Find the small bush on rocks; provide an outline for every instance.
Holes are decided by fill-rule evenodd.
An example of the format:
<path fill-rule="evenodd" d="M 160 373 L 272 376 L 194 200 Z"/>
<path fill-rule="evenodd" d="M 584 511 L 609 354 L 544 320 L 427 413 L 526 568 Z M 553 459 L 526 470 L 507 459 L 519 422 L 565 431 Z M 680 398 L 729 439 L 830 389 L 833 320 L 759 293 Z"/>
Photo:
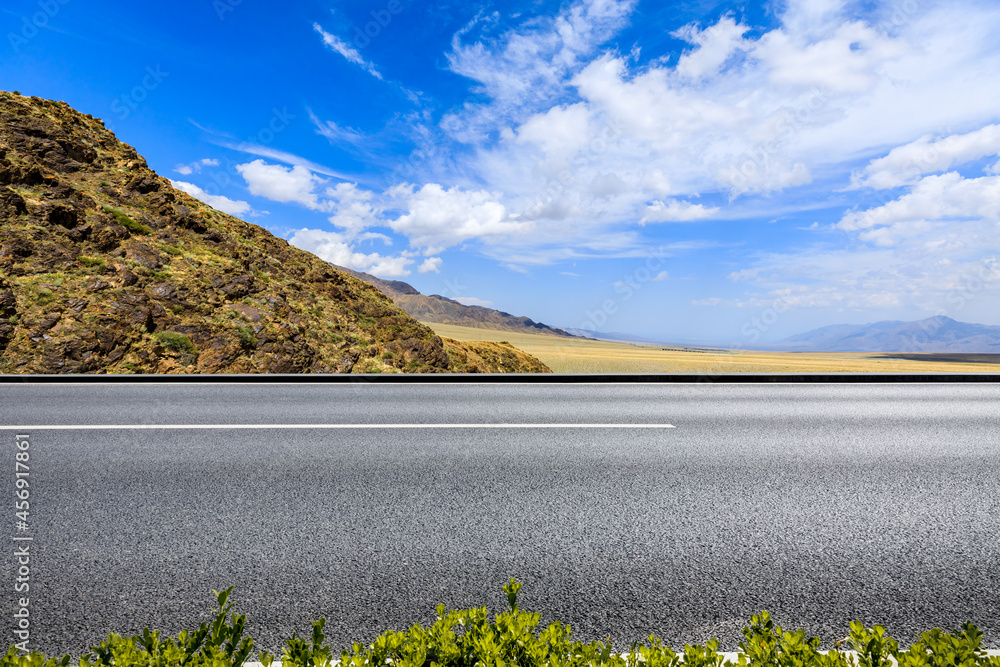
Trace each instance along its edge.
<path fill-rule="evenodd" d="M 179 353 L 195 353 L 197 349 L 193 342 L 186 335 L 176 332 L 168 331 L 158 332 L 153 334 L 154 339 L 159 343 L 165 347 Z"/>
<path fill-rule="evenodd" d="M 150 228 L 143 224 L 135 221 L 128 216 L 121 210 L 110 206 L 104 205 L 101 209 L 113 216 L 120 225 L 131 232 L 138 234 L 147 235 L 151 233 Z"/>

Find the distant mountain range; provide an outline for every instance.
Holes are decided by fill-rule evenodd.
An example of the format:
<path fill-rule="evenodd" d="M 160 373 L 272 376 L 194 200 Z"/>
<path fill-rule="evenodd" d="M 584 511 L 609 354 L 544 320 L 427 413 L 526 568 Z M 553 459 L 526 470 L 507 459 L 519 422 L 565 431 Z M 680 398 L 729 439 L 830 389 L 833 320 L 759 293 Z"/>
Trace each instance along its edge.
<path fill-rule="evenodd" d="M 769 347 L 793 351 L 924 353 L 987 353 L 1000 354 L 1000 326 L 993 326 L 959 322 L 946 316 L 937 316 L 910 322 L 898 321 L 884 321 L 860 325 L 831 325 L 795 335 Z"/>
<path fill-rule="evenodd" d="M 505 312 L 480 306 L 462 304 L 455 300 L 438 295 L 424 295 L 406 282 L 381 279 L 373 275 L 343 267 L 334 267 L 373 285 L 385 294 L 397 305 L 418 321 L 521 333 L 547 334 L 572 338 L 576 336 L 564 330 L 540 323 L 523 316 L 515 316 Z"/>

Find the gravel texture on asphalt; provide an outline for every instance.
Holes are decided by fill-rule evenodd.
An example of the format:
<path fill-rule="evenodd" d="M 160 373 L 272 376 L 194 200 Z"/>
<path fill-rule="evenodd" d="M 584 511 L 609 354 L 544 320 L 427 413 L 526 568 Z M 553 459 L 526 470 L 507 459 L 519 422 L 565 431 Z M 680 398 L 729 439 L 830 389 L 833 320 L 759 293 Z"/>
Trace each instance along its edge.
<path fill-rule="evenodd" d="M 435 606 L 504 608 L 502 585 L 511 575 L 522 581 L 521 607 L 570 624 L 579 639 L 610 638 L 620 651 L 653 633 L 675 646 L 719 637 L 723 649 L 735 650 L 751 614 L 765 608 L 786 628 L 803 627 L 829 648 L 854 619 L 882 624 L 904 645 L 932 626 L 951 629 L 970 619 L 984 631 L 984 647 L 1000 648 L 1000 388 L 995 385 L 721 385 L 35 386 L 0 386 L 4 425 L 137 423 L 670 422 L 672 430 L 261 430 L 31 431 L 31 646 L 46 652 L 80 654 L 112 632 L 129 635 L 147 625 L 172 634 L 207 619 L 217 591 L 235 584 L 233 598 L 258 645 L 276 651 L 291 633 L 308 634 L 312 620 L 325 616 L 327 638 L 336 651 L 389 630 L 433 622 Z M 16 561 L 4 558 L 5 611 L 13 605 Z M 6 428 L 8 445 L 7 498 L 14 496 L 13 432 Z"/>

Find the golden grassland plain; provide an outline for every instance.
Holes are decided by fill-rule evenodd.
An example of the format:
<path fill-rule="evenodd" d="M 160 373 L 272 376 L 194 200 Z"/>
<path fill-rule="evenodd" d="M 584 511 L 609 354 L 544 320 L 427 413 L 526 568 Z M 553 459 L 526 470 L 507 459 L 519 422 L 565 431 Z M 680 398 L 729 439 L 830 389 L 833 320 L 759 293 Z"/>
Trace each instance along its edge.
<path fill-rule="evenodd" d="M 540 334 L 519 333 L 424 322 L 439 335 L 462 341 L 507 341 L 519 349 L 538 358 L 556 373 L 710 373 L 912 373 L 940 372 L 951 373 L 1000 373 L 1000 355 L 994 355 L 994 363 L 986 363 L 981 359 L 990 359 L 989 355 L 967 355 L 973 358 L 968 361 L 953 361 L 945 360 L 889 358 L 878 353 L 842 353 L 710 350 L 591 340 Z M 950 360 L 963 355 L 946 355 Z"/>

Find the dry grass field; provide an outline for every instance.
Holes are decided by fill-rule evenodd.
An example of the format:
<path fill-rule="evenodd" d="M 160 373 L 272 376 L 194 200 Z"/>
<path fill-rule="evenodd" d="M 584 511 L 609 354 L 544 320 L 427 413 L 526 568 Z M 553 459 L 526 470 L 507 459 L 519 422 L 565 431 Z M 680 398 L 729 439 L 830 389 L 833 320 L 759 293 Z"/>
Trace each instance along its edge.
<path fill-rule="evenodd" d="M 648 345 L 575 339 L 539 334 L 525 334 L 424 322 L 439 335 L 463 341 L 506 341 L 539 359 L 557 373 L 833 373 L 840 372 L 863 373 L 923 373 L 927 372 L 970 373 L 975 372 L 1000 373 L 1000 355 L 906 355 L 911 358 L 889 358 L 885 355 L 865 353 L 774 352 L 713 350 L 708 351 Z"/>

